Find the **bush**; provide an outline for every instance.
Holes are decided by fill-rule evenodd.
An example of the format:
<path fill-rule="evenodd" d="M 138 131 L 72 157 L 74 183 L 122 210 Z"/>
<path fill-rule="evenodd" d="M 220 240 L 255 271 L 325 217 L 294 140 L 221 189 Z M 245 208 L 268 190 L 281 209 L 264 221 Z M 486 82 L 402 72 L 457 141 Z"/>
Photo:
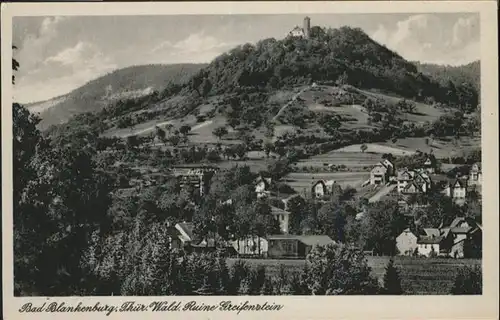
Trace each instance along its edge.
<path fill-rule="evenodd" d="M 456 295 L 471 295 L 482 294 L 482 272 L 481 267 L 477 266 L 475 267 L 463 267 L 459 269 L 457 274 L 455 278 L 454 284 L 451 290 L 451 294 Z"/>
<path fill-rule="evenodd" d="M 400 295 L 404 293 L 401 287 L 401 281 L 398 269 L 394 266 L 394 262 L 393 258 L 391 258 L 385 270 L 385 273 L 383 279 L 383 293 L 389 295 Z"/>

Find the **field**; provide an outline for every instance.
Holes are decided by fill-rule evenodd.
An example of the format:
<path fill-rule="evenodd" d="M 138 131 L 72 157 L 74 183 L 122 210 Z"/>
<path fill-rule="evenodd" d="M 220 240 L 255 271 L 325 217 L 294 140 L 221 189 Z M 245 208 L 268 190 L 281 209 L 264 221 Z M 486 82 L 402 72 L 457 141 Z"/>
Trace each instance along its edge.
<path fill-rule="evenodd" d="M 379 154 L 379 160 L 381 154 L 387 153 L 391 153 L 396 156 L 402 156 L 414 154 L 414 150 L 404 149 L 399 147 L 383 145 L 384 144 L 378 144 L 368 143 L 365 144 L 367 148 L 364 153 Z M 355 144 L 334 151 L 337 152 L 343 152 L 350 153 L 361 152 L 361 144 Z"/>
<path fill-rule="evenodd" d="M 324 167 L 331 164 L 337 166 L 343 165 L 353 170 L 361 170 L 366 171 L 364 167 L 370 167 L 374 165 L 378 162 L 382 160 L 380 154 L 378 154 L 367 152 L 363 153 L 359 152 L 359 146 L 358 149 L 352 148 L 354 152 L 343 152 L 339 150 L 332 151 L 327 153 L 314 156 L 308 159 L 300 160 L 297 164 L 298 167 L 312 167 L 317 168 Z"/>
<path fill-rule="evenodd" d="M 469 259 L 457 260 L 459 259 L 432 258 L 395 257 L 395 266 L 399 269 L 402 282 L 402 287 L 406 294 L 420 295 L 429 294 L 448 294 L 453 284 L 455 275 L 459 267 L 464 266 L 473 266 L 481 264 L 481 260 Z M 299 272 L 303 266 L 305 262 L 304 260 L 286 260 L 264 259 L 246 259 L 245 261 L 251 266 L 264 265 L 268 274 L 275 274 L 278 270 L 280 264 L 284 264 L 289 272 Z M 372 275 L 381 281 L 384 274 L 389 257 L 368 256 L 367 258 L 368 264 L 372 269 Z M 234 265 L 236 259 L 227 259 L 228 266 Z"/>
<path fill-rule="evenodd" d="M 283 180 L 294 189 L 297 193 L 303 193 L 305 189 L 309 193 L 312 186 L 312 183 L 322 179 L 325 180 L 334 180 L 343 188 L 350 186 L 354 188 L 360 187 L 369 177 L 369 172 L 344 172 L 322 173 L 303 173 L 295 172 L 287 175 Z"/>
<path fill-rule="evenodd" d="M 432 146 L 433 154 L 438 158 L 446 158 L 450 156 L 459 156 L 470 151 L 481 147 L 481 138 L 477 137 L 473 138 L 469 137 L 462 137 L 457 141 L 451 140 L 440 140 L 436 139 L 432 141 L 429 140 L 429 146 L 426 142 L 426 138 L 409 138 L 401 139 L 393 143 L 389 141 L 381 143 L 381 145 L 393 148 L 410 151 L 414 151 L 418 150 L 429 153 Z"/>
<path fill-rule="evenodd" d="M 429 105 L 417 102 L 416 105 L 416 111 L 412 114 L 405 114 L 404 117 L 407 121 L 422 123 L 428 121 L 432 121 L 436 120 L 439 116 L 443 115 L 445 111 Z M 401 98 L 390 95 L 385 94 L 378 92 L 363 90 L 358 89 L 358 92 L 362 93 L 369 97 L 378 98 L 394 104 L 401 100 Z"/>

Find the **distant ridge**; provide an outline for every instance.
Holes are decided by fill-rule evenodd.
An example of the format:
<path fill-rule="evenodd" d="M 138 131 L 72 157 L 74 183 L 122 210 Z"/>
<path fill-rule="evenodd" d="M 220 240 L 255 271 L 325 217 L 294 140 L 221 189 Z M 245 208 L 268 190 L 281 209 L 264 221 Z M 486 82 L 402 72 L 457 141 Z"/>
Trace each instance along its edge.
<path fill-rule="evenodd" d="M 91 81 L 67 94 L 63 95 L 44 101 L 26 104 L 27 108 L 36 113 L 39 113 L 42 119 L 41 127 L 45 128 L 53 124 L 63 123 L 73 116 L 85 112 L 94 112 L 99 111 L 111 101 L 122 98 L 128 98 L 145 95 L 164 88 L 171 84 L 181 84 L 186 82 L 205 65 L 201 64 L 174 64 L 170 65 L 156 64 L 149 65 L 133 66 L 116 70 Z"/>

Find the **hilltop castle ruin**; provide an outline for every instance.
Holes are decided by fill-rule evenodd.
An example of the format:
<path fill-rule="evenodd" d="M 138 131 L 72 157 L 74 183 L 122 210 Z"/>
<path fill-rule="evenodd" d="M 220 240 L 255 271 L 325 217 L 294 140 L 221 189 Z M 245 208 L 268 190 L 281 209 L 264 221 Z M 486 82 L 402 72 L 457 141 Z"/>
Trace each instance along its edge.
<path fill-rule="evenodd" d="M 310 37 L 310 33 L 311 29 L 310 22 L 310 18 L 306 16 L 303 21 L 303 24 L 302 28 L 298 26 L 297 26 L 289 32 L 289 36 L 294 37 L 299 37 L 307 39 L 311 38 Z"/>

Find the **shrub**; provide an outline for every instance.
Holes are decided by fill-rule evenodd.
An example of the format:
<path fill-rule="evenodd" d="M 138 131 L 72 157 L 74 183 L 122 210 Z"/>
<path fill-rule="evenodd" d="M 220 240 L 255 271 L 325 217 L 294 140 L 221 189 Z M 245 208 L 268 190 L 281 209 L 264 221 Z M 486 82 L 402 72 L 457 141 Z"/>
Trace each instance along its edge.
<path fill-rule="evenodd" d="M 401 281 L 398 269 L 394 265 L 394 261 L 392 257 L 386 267 L 385 272 L 383 279 L 383 293 L 389 295 L 400 295 L 404 293 L 401 287 Z"/>
<path fill-rule="evenodd" d="M 481 267 L 477 266 L 472 268 L 470 267 L 463 267 L 459 269 L 457 274 L 455 278 L 454 284 L 451 290 L 451 294 L 456 295 L 469 295 L 482 294 L 482 272 Z"/>

